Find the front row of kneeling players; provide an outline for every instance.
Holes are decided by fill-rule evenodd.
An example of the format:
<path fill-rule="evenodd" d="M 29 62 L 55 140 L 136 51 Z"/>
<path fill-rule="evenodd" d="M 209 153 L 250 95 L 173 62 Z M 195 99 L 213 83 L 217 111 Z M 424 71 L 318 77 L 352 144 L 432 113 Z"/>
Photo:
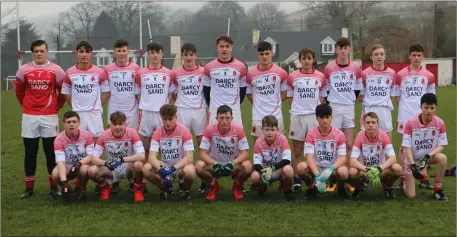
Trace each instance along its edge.
<path fill-rule="evenodd" d="M 81 188 L 78 198 L 82 200 L 86 198 L 85 187 L 89 178 L 101 187 L 100 200 L 108 200 L 112 187 L 104 180 L 126 178 L 134 181 L 134 202 L 144 202 L 144 195 L 141 186 L 143 177 L 158 186 L 161 191 L 160 198 L 166 198 L 175 180 L 179 180 L 183 199 L 189 199 L 191 186 L 197 176 L 210 185 L 206 200 L 214 200 L 220 190 L 219 179 L 223 177 L 232 177 L 233 181 L 232 189 L 235 199 L 243 199 L 242 185 L 250 177 L 257 190 L 259 195 L 264 195 L 268 185 L 275 181 L 280 181 L 280 187 L 286 198 L 292 198 L 291 191 L 293 172 L 291 165 L 291 151 L 286 137 L 278 132 L 278 120 L 272 115 L 264 117 L 262 121 L 263 136 L 255 141 L 253 164 L 249 160 L 249 147 L 243 128 L 231 122 L 233 118 L 231 108 L 227 106 L 220 106 L 217 111 L 217 124 L 208 126 L 205 131 L 200 146 L 200 159 L 194 165 L 193 158 L 194 144 L 189 130 L 184 126 L 176 122 L 177 108 L 173 105 L 166 104 L 159 110 L 164 125 L 153 133 L 149 157 L 146 162 L 144 149 L 138 134 L 135 130 L 126 127 L 126 116 L 120 112 L 113 113 L 110 117 L 112 126 L 101 135 L 94 145 L 90 132 L 79 129 L 79 115 L 72 111 L 65 113 L 64 118 L 65 131 L 58 136 L 55 143 L 57 166 L 53 173 L 54 178 L 62 185 L 62 197 L 68 198 L 72 193 L 68 180 L 78 177 Z M 441 187 L 447 160 L 442 151 L 447 142 L 445 123 L 435 115 L 437 100 L 435 94 L 427 93 L 421 99 L 422 113 L 406 123 L 402 143 L 404 152 L 401 156 L 404 168 L 398 164 L 390 138 L 386 133 L 378 129 L 378 116 L 373 112 L 364 115 L 365 129 L 357 133 L 348 168 L 345 136 L 341 131 L 331 125 L 332 109 L 328 104 L 319 104 L 316 109 L 316 118 L 319 124 L 306 135 L 304 154 L 307 160 L 298 163 L 297 172 L 308 186 L 305 198 L 312 199 L 319 193 L 326 193 L 327 183 L 336 183 L 338 194 L 343 197 L 348 197 L 345 185 L 349 180 L 355 189 L 352 193 L 352 198 L 357 200 L 368 183 L 372 183 L 375 187 L 383 186 L 383 195 L 392 199 L 396 197 L 391 185 L 405 172 L 406 180 L 403 189 L 407 197 L 415 197 L 415 179 L 421 179 L 427 164 L 437 164 L 433 198 L 440 200 L 447 200 Z M 105 160 L 99 159 L 105 152 Z"/>

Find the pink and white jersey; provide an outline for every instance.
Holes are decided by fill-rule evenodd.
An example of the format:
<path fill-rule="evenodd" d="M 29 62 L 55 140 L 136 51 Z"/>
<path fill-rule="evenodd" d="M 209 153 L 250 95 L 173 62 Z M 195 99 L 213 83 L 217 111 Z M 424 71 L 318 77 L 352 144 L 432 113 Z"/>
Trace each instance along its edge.
<path fill-rule="evenodd" d="M 341 156 L 346 155 L 346 140 L 343 132 L 335 127 L 331 126 L 329 133 L 327 135 L 323 135 L 320 131 L 319 127 L 317 126 L 310 131 L 307 135 L 305 141 L 305 147 L 304 152 L 305 156 L 308 154 L 313 154 L 317 166 L 322 169 L 334 164 L 340 155 Z"/>
<path fill-rule="evenodd" d="M 63 81 L 62 94 L 70 94 L 71 96 L 72 109 L 77 112 L 84 111 L 102 111 L 101 96 L 101 92 L 109 92 L 109 87 L 107 79 L 104 70 L 92 64 L 89 69 L 83 70 L 78 68 L 78 63 L 67 70 Z"/>
<path fill-rule="evenodd" d="M 288 85 L 289 87 L 288 96 L 293 98 L 290 112 L 292 116 L 293 115 L 301 115 L 314 114 L 316 108 L 320 103 L 320 97 L 327 97 L 327 86 L 324 74 L 318 71 L 313 68 L 312 73 L 305 73 L 300 69 L 293 72 L 288 76 Z"/>
<path fill-rule="evenodd" d="M 204 100 L 203 89 L 203 84 L 205 79 L 204 68 L 196 64 L 196 70 L 185 70 L 184 66 L 176 69 L 172 71 L 172 80 L 176 85 L 176 89 L 174 93 L 177 94 L 175 106 L 182 108 L 205 108 L 206 104 Z"/>
<path fill-rule="evenodd" d="M 402 142 L 402 146 L 407 147 L 411 149 L 414 161 L 418 161 L 424 156 L 429 153 L 438 146 L 444 146 L 448 145 L 445 122 L 437 116 L 433 116 L 433 119 L 427 124 L 423 124 L 420 120 L 420 115 L 414 117 L 410 119 L 406 122 L 403 134 Z"/>
<path fill-rule="evenodd" d="M 54 142 L 54 146 L 55 156 L 56 162 L 63 161 L 67 164 L 75 164 L 87 156 L 93 154 L 94 150 L 93 134 L 86 130 L 79 130 L 79 136 L 76 140 L 70 139 L 65 131 L 59 134 L 56 138 Z"/>
<path fill-rule="evenodd" d="M 398 72 L 396 76 L 396 83 L 395 96 L 400 96 L 399 108 L 399 112 L 397 121 L 402 122 L 406 122 L 411 118 L 421 113 L 420 104 L 420 100 L 422 96 L 426 93 L 431 93 L 436 94 L 435 87 L 435 79 L 433 74 L 424 68 L 422 66 L 417 72 L 411 72 L 409 66 L 408 66 Z"/>
<path fill-rule="evenodd" d="M 131 128 L 127 127 L 125 131 L 124 136 L 120 137 L 115 137 L 110 129 L 105 130 L 98 138 L 95 147 L 94 157 L 95 156 L 100 158 L 105 151 L 105 160 L 109 161 L 114 159 L 118 159 L 134 155 L 134 154 L 143 153 L 145 152 L 145 150 L 138 134 L 137 131 Z"/>
<path fill-rule="evenodd" d="M 160 160 L 168 165 L 173 165 L 177 163 L 184 158 L 184 151 L 194 151 L 194 146 L 192 136 L 188 128 L 181 124 L 176 123 L 174 129 L 170 134 L 166 132 L 163 126 L 155 130 L 152 136 L 151 142 L 150 151 L 160 152 L 161 157 Z"/>
<path fill-rule="evenodd" d="M 365 106 L 380 106 L 389 107 L 392 111 L 394 108 L 391 100 L 391 96 L 393 96 L 395 88 L 395 78 L 396 72 L 392 69 L 386 66 L 384 70 L 377 70 L 372 67 L 366 68 L 362 73 L 362 78 L 363 88 L 360 93 L 360 95 L 364 95 L 363 104 Z"/>
<path fill-rule="evenodd" d="M 395 156 L 395 152 L 393 146 L 389 137 L 385 131 L 378 129 L 377 134 L 375 139 L 371 140 L 368 138 L 366 130 L 362 130 L 357 134 L 352 151 L 351 157 L 355 158 L 360 159 L 362 164 L 368 167 L 377 167 L 381 165 L 385 162 L 387 157 Z"/>
<path fill-rule="evenodd" d="M 113 112 L 117 111 L 121 111 L 129 117 L 136 113 L 138 106 L 138 102 L 135 95 L 139 94 L 139 90 L 136 90 L 135 81 L 136 76 L 137 72 L 140 68 L 137 64 L 130 62 L 125 66 L 120 66 L 115 62 L 103 67 L 107 77 L 111 94 L 108 105 L 108 111 Z"/>
<path fill-rule="evenodd" d="M 201 149 L 210 150 L 210 157 L 221 163 L 226 163 L 231 161 L 236 158 L 241 150 L 248 150 L 249 148 L 248 142 L 243 129 L 240 125 L 235 124 L 231 124 L 231 128 L 227 133 L 223 134 L 219 131 L 218 124 L 208 125 L 203 134 L 202 140 L 200 146 Z"/>
<path fill-rule="evenodd" d="M 168 95 L 175 90 L 175 85 L 172 80 L 171 75 L 171 70 L 167 68 L 162 65 L 159 69 L 152 69 L 148 66 L 138 71 L 136 79 L 136 86 L 140 93 L 141 97 L 139 107 L 140 109 L 148 111 L 154 111 L 158 112 L 161 106 L 165 104 L 169 103 Z"/>
<path fill-rule="evenodd" d="M 205 65 L 204 72 L 206 76 L 204 85 L 211 87 L 210 98 L 211 98 L 210 105 L 210 109 L 215 111 L 218 108 L 223 105 L 227 105 L 234 109 L 240 109 L 240 87 L 246 87 L 246 66 L 239 60 L 233 58 L 227 62 L 223 62 L 218 59 L 212 61 Z"/>
<path fill-rule="evenodd" d="M 333 62 L 328 64 L 325 68 L 324 73 L 327 83 L 329 92 L 327 100 L 332 103 L 338 104 L 349 105 L 354 105 L 356 100 L 355 94 L 354 90 L 362 90 L 361 73 L 362 71 L 359 65 L 349 60 L 347 66 L 340 66 L 336 60 Z"/>
<path fill-rule="evenodd" d="M 259 163 L 263 167 L 273 167 L 282 160 L 287 160 L 291 161 L 291 150 L 287 140 L 286 136 L 278 133 L 275 139 L 270 145 L 266 140 L 264 136 L 262 136 L 256 140 L 254 147 L 254 165 Z"/>
<path fill-rule="evenodd" d="M 279 66 L 272 64 L 267 70 L 260 70 L 258 65 L 252 67 L 248 70 L 246 78 L 247 88 L 247 94 L 253 94 L 253 103 L 252 120 L 261 120 L 268 115 L 274 115 L 278 119 L 282 119 L 282 114 L 281 107 L 282 103 L 281 96 L 281 91 L 288 91 L 287 80 L 287 72 Z"/>

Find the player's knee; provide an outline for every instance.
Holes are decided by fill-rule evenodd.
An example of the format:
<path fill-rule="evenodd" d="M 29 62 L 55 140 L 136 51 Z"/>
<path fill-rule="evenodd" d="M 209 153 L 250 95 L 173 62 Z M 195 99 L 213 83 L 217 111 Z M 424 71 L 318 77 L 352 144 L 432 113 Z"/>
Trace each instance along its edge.
<path fill-rule="evenodd" d="M 139 161 L 137 161 L 133 163 L 133 168 L 134 172 L 138 172 L 136 173 L 142 172 L 143 166 L 144 166 L 143 162 Z"/>
<path fill-rule="evenodd" d="M 188 164 L 190 165 L 186 165 L 183 169 L 183 173 L 184 179 L 189 180 L 194 180 L 196 177 L 196 170 L 194 165 L 192 164 Z"/>
<path fill-rule="evenodd" d="M 251 174 L 251 182 L 254 183 L 259 183 L 260 179 L 260 173 L 257 171 L 253 171 Z"/>
<path fill-rule="evenodd" d="M 301 162 L 297 164 L 297 174 L 302 176 L 305 175 L 308 171 L 308 166 L 306 162 Z"/>
<path fill-rule="evenodd" d="M 347 167 L 346 166 L 342 166 L 338 168 L 336 172 L 339 179 L 342 180 L 347 180 L 349 175 L 349 172 Z"/>
<path fill-rule="evenodd" d="M 251 173 L 253 168 L 253 167 L 252 163 L 248 160 L 243 162 L 241 163 L 243 164 L 241 164 L 243 168 L 243 170 L 247 173 Z"/>
<path fill-rule="evenodd" d="M 446 164 L 447 166 L 447 159 L 446 155 L 443 154 L 443 153 L 439 153 L 435 155 L 436 160 L 437 158 L 438 164 L 445 166 Z"/>
<path fill-rule="evenodd" d="M 349 171 L 349 178 L 351 179 L 355 179 L 359 177 L 360 176 L 359 174 L 359 170 L 355 168 L 350 168 Z"/>
<path fill-rule="evenodd" d="M 152 170 L 152 165 L 149 163 L 147 163 L 143 165 L 142 170 L 143 176 L 148 177 Z"/>
<path fill-rule="evenodd" d="M 282 168 L 282 172 L 286 178 L 292 178 L 294 174 L 294 171 L 292 167 L 293 166 L 287 165 Z"/>
<path fill-rule="evenodd" d="M 100 170 L 98 166 L 94 165 L 93 165 L 89 167 L 88 172 L 88 176 L 91 178 L 96 178 Z"/>
<path fill-rule="evenodd" d="M 89 165 L 82 165 L 79 170 L 79 174 L 78 175 L 83 177 L 87 177 L 88 175 L 88 171 L 90 167 Z"/>
<path fill-rule="evenodd" d="M 394 163 L 391 167 L 392 170 L 394 175 L 398 176 L 402 175 L 403 171 L 402 173 L 402 169 L 401 164 L 400 166 L 397 162 L 395 165 Z"/>
<path fill-rule="evenodd" d="M 195 163 L 195 167 L 196 173 L 202 173 L 204 170 L 205 165 L 206 167 L 206 163 L 203 161 L 200 160 Z"/>
<path fill-rule="evenodd" d="M 56 180 L 60 180 L 60 176 L 59 174 L 58 167 L 55 167 L 52 172 L 52 177 Z"/>

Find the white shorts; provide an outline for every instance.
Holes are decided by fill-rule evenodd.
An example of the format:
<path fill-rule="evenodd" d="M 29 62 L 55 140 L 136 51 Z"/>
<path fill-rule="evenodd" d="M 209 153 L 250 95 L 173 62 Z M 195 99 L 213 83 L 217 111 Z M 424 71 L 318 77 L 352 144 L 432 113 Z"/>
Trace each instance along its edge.
<path fill-rule="evenodd" d="M 252 123 L 252 130 L 251 135 L 257 137 L 259 137 L 263 135 L 262 128 L 262 121 L 260 120 L 253 120 Z M 278 126 L 279 132 L 280 134 L 284 134 L 284 126 L 283 119 L 278 119 Z"/>
<path fill-rule="evenodd" d="M 362 109 L 361 115 L 360 124 L 361 129 L 364 129 L 364 121 L 363 117 L 369 112 L 373 112 L 377 114 L 379 119 L 379 129 L 380 129 L 385 132 L 389 132 L 393 130 L 392 120 L 391 109 L 387 107 L 379 106 L 373 106 L 369 107 L 365 105 Z"/>
<path fill-rule="evenodd" d="M 127 120 L 126 121 L 127 127 L 134 129 L 138 129 L 138 124 L 139 114 L 138 109 L 136 112 L 131 115 L 133 116 L 126 116 Z M 108 128 L 110 124 L 110 117 L 113 112 L 108 112 L 107 122 Z"/>
<path fill-rule="evenodd" d="M 104 127 L 102 119 L 102 112 L 100 111 L 77 111 L 80 117 L 80 129 L 88 130 L 92 133 L 94 137 L 99 137 L 104 130 Z"/>
<path fill-rule="evenodd" d="M 42 137 L 46 138 L 51 137 L 56 137 L 59 133 L 60 129 L 59 128 L 59 118 L 57 114 L 53 115 L 34 115 L 22 114 L 22 129 L 21 136 L 25 138 L 35 138 Z"/>
<path fill-rule="evenodd" d="M 232 123 L 235 123 L 243 127 L 241 111 L 238 107 L 238 109 L 233 109 L 232 112 L 233 118 Z M 209 114 L 208 115 L 209 123 L 210 125 L 217 124 L 217 118 L 216 120 L 217 114 L 217 109 L 215 110 L 210 110 Z"/>
<path fill-rule="evenodd" d="M 181 124 L 185 125 L 191 132 L 197 136 L 202 136 L 205 129 L 208 124 L 207 113 L 206 108 L 200 108 L 196 109 L 192 108 L 183 108 L 179 107 L 177 111 L 177 121 Z"/>
<path fill-rule="evenodd" d="M 113 178 L 113 182 L 116 182 L 122 179 L 127 179 L 127 174 L 126 174 L 129 163 L 122 163 L 121 165 L 117 167 L 114 171 L 112 171 Z"/>
<path fill-rule="evenodd" d="M 158 128 L 163 125 L 160 115 L 161 114 L 157 111 L 152 111 L 140 110 L 139 116 L 139 120 L 138 133 L 143 136 L 147 137 L 151 137 L 154 131 Z"/>
<path fill-rule="evenodd" d="M 293 115 L 291 116 L 289 138 L 290 138 L 297 141 L 305 141 L 306 136 L 307 134 L 310 130 L 318 125 L 315 114 L 309 114 L 305 115 Z"/>
<path fill-rule="evenodd" d="M 355 105 L 348 105 L 329 103 L 332 108 L 332 126 L 333 126 L 339 129 L 346 128 L 354 128 L 355 126 Z"/>

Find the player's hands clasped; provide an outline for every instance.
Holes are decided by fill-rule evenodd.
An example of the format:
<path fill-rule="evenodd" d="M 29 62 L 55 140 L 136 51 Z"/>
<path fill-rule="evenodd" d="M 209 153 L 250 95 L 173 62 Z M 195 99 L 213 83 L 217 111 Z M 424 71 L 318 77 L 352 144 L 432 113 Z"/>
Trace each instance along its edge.
<path fill-rule="evenodd" d="M 382 168 L 380 167 L 369 167 L 367 168 L 367 172 L 366 174 L 368 179 L 375 187 L 379 187 L 381 186 L 380 175 L 382 171 Z"/>
<path fill-rule="evenodd" d="M 70 199 L 70 198 L 72 194 L 71 187 L 68 183 L 67 181 L 64 181 L 62 185 L 61 194 L 62 199 L 66 200 Z"/>
<path fill-rule="evenodd" d="M 79 160 L 76 164 L 71 167 L 68 176 L 67 174 L 68 179 L 71 179 L 69 180 L 76 178 L 76 177 L 78 173 L 78 171 L 82 165 L 82 164 Z"/>
<path fill-rule="evenodd" d="M 221 176 L 230 176 L 235 165 L 236 164 L 232 161 L 227 163 L 223 166 L 221 166 Z"/>
<path fill-rule="evenodd" d="M 122 157 L 119 159 L 112 159 L 105 162 L 105 168 L 106 166 L 109 170 L 113 171 L 123 163 L 124 163 L 124 158 Z"/>
<path fill-rule="evenodd" d="M 272 176 L 273 171 L 274 171 L 272 167 L 268 167 L 261 170 L 261 175 L 262 179 L 265 184 L 270 184 L 270 183 Z"/>
<path fill-rule="evenodd" d="M 213 173 L 218 177 L 222 176 L 221 171 L 222 173 L 222 165 L 216 162 L 214 162 L 213 165 Z"/>
<path fill-rule="evenodd" d="M 173 166 L 168 166 L 160 168 L 159 173 L 161 178 L 163 179 L 167 176 L 171 174 L 175 171 L 176 171 L 176 168 Z"/>
<path fill-rule="evenodd" d="M 325 182 L 323 183 L 327 182 L 327 181 L 330 176 L 335 170 L 334 166 L 332 165 L 331 165 L 323 171 L 319 176 L 319 181 L 321 182 Z"/>
<path fill-rule="evenodd" d="M 416 164 L 411 164 L 410 167 L 411 170 L 414 177 L 414 178 L 419 179 L 419 180 L 423 178 L 423 176 L 420 172 L 420 171 L 417 166 Z"/>
<path fill-rule="evenodd" d="M 420 159 L 418 169 L 421 170 L 425 168 L 426 168 L 427 164 L 427 161 L 432 157 L 428 154 L 427 154 L 422 158 Z"/>
<path fill-rule="evenodd" d="M 318 192 L 323 193 L 327 192 L 326 191 L 326 183 L 324 182 L 319 181 L 320 177 L 320 175 L 318 174 L 314 176 L 315 182 L 315 184 L 317 188 Z"/>

